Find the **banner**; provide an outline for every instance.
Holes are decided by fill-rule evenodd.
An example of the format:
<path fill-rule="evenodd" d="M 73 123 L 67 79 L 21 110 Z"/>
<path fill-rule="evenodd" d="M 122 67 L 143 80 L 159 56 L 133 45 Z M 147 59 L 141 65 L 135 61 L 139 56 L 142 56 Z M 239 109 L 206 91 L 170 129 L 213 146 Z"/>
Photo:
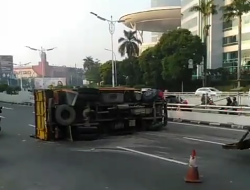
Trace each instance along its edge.
<path fill-rule="evenodd" d="M 13 56 L 9 55 L 0 55 L 0 65 L 2 74 L 6 75 L 8 74 L 12 74 L 13 72 Z"/>
<path fill-rule="evenodd" d="M 35 89 L 48 89 L 58 86 L 66 86 L 66 78 L 35 78 L 34 81 Z"/>

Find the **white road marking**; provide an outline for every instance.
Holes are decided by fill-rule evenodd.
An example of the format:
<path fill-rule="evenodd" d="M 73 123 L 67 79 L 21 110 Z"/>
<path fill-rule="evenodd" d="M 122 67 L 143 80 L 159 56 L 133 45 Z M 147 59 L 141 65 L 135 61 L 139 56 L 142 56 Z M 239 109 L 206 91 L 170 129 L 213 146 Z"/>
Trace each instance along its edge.
<path fill-rule="evenodd" d="M 29 126 L 35 128 L 37 126 L 30 124 L 29 125 Z"/>
<path fill-rule="evenodd" d="M 4 116 L 0 116 L 0 118 L 6 118 Z"/>
<path fill-rule="evenodd" d="M 192 126 L 204 128 L 215 129 L 222 130 L 233 131 L 240 132 L 244 132 L 245 134 L 245 130 L 243 130 L 228 128 L 216 127 L 203 125 L 195 124 L 184 123 L 176 122 L 167 122 L 169 123 L 183 125 Z"/>
<path fill-rule="evenodd" d="M 3 109 L 12 110 L 13 110 L 13 108 L 5 107 L 3 105 Z"/>
<path fill-rule="evenodd" d="M 207 143 L 219 145 L 226 145 L 224 143 L 220 143 L 218 142 L 205 140 L 193 138 L 187 137 L 182 137 L 185 139 L 195 141 Z"/>
<path fill-rule="evenodd" d="M 162 160 L 178 164 L 183 165 L 188 165 L 188 163 L 182 162 L 177 160 L 165 158 L 163 157 L 151 154 L 150 154 L 143 152 L 131 149 L 123 147 L 117 146 L 116 148 L 127 151 L 135 153 L 146 156 Z"/>
<path fill-rule="evenodd" d="M 31 112 L 34 114 L 36 112 Z"/>

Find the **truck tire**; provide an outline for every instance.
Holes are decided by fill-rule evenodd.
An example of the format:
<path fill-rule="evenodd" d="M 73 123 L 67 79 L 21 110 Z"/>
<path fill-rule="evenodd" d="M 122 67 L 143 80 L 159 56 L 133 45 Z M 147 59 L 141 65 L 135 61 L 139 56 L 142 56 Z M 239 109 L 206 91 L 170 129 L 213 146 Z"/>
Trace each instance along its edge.
<path fill-rule="evenodd" d="M 147 101 L 146 102 L 155 100 L 158 96 L 158 90 L 154 89 L 150 89 L 148 90 L 142 94 L 142 97 L 143 101 Z"/>
<path fill-rule="evenodd" d="M 74 109 L 70 106 L 66 104 L 62 104 L 64 105 L 60 105 L 56 108 L 55 113 L 55 118 L 57 123 L 63 126 L 68 126 L 72 124 L 75 120 L 76 116 L 76 113 Z"/>

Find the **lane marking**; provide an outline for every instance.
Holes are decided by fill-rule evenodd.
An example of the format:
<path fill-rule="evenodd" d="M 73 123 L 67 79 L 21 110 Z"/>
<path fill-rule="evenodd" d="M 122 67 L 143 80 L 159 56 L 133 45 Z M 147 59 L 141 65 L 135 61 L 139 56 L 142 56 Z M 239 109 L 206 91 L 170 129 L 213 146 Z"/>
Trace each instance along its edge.
<path fill-rule="evenodd" d="M 0 116 L 0 118 L 6 118 L 4 116 Z"/>
<path fill-rule="evenodd" d="M 150 154 L 143 152 L 127 148 L 118 146 L 116 148 L 130 152 L 135 153 L 146 156 L 162 160 L 178 164 L 183 165 L 187 165 L 189 164 L 181 161 L 180 161 L 172 159 L 170 159 L 163 157 L 151 154 Z"/>
<path fill-rule="evenodd" d="M 13 108 L 5 107 L 4 106 L 1 108 L 9 110 L 13 110 Z"/>
<path fill-rule="evenodd" d="M 30 124 L 28 124 L 29 126 L 35 128 L 37 126 Z"/>
<path fill-rule="evenodd" d="M 195 124 L 186 123 L 174 122 L 167 122 L 169 123 L 183 125 L 192 126 L 204 128 L 215 129 L 222 130 L 233 131 L 240 132 L 244 132 L 245 134 L 245 130 L 236 129 L 228 128 L 216 127 L 203 125 Z"/>
<path fill-rule="evenodd" d="M 218 142 L 205 140 L 193 138 L 187 137 L 182 137 L 185 139 L 194 141 L 203 142 L 211 144 L 222 145 L 226 145 L 224 143 L 220 143 Z"/>
<path fill-rule="evenodd" d="M 31 112 L 34 114 L 36 112 Z"/>

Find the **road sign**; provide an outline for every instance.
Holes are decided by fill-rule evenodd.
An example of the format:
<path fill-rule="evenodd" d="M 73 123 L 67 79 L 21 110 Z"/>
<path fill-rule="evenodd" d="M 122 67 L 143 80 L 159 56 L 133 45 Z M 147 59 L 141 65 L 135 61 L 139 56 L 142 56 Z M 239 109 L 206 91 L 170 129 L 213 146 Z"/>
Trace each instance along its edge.
<path fill-rule="evenodd" d="M 188 62 L 188 67 L 189 69 L 193 69 L 193 59 L 189 59 Z"/>

